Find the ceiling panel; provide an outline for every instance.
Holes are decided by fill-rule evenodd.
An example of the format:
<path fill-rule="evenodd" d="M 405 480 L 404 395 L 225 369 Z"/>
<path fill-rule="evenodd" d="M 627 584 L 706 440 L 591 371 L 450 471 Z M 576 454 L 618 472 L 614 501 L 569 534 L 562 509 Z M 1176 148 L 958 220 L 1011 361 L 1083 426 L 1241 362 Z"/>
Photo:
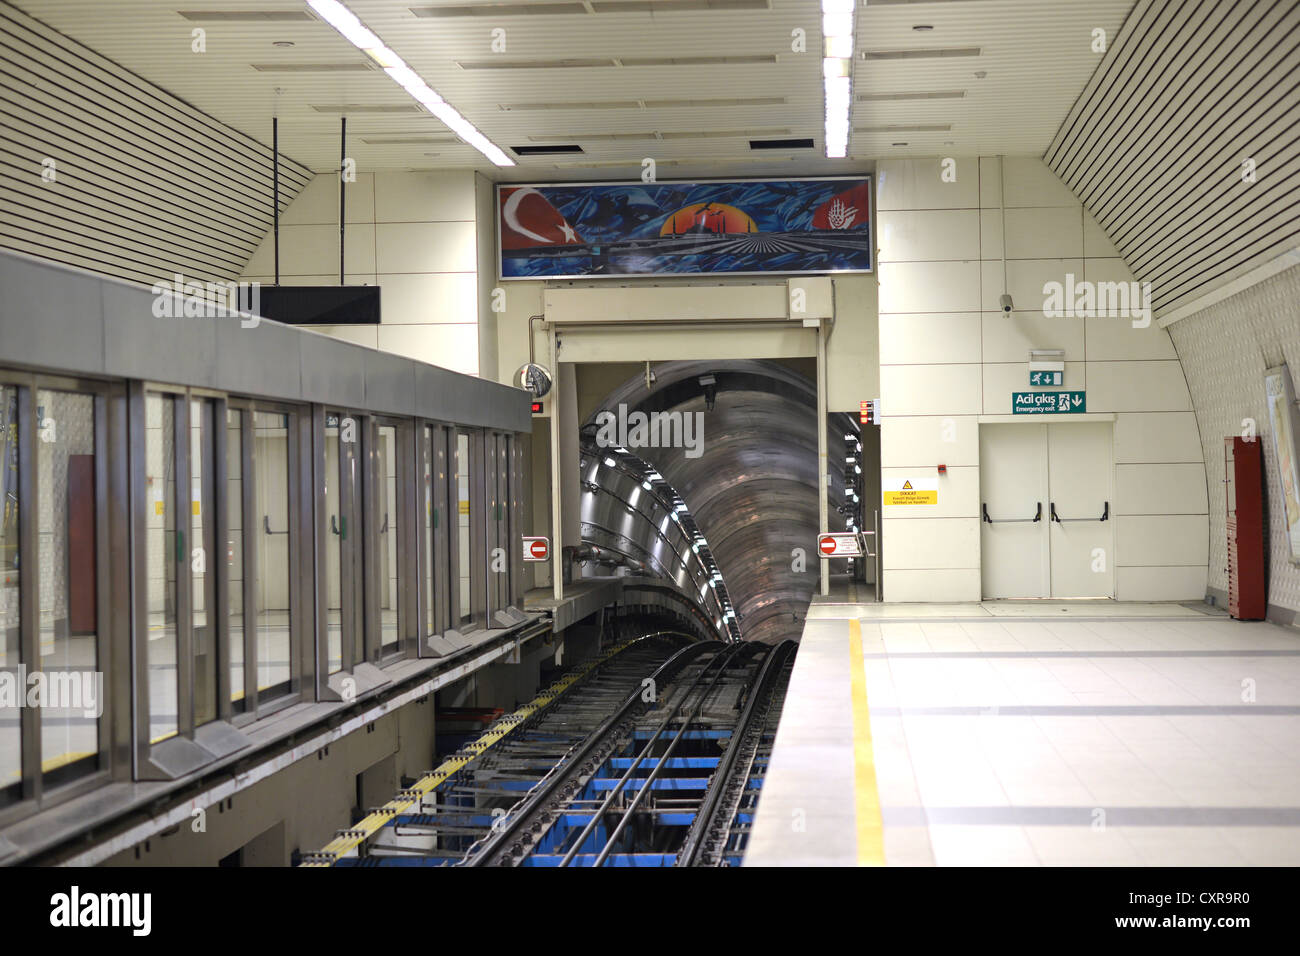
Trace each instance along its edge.
<path fill-rule="evenodd" d="M 826 160 L 823 155 L 819 0 L 713 0 L 507 4 L 380 0 L 350 0 L 349 7 L 469 120 L 500 146 L 578 143 L 581 155 L 527 157 L 514 169 L 498 170 L 465 144 L 391 141 L 448 131 L 428 113 L 348 110 L 349 153 L 363 170 L 474 166 L 498 179 L 567 179 L 638 174 L 642 157 L 652 157 L 674 175 L 820 174 L 861 170 L 880 156 L 1042 152 L 1102 58 L 1091 49 L 1094 27 L 1116 35 L 1133 0 L 1003 0 L 859 5 L 857 50 L 888 53 L 976 47 L 980 55 L 856 60 L 854 89 L 859 95 L 961 91 L 960 98 L 859 101 L 855 105 L 849 160 Z M 322 21 L 291 18 L 309 8 L 299 0 L 187 0 L 16 0 L 16 5 L 238 129 L 265 141 L 278 112 L 284 152 L 320 172 L 338 168 L 338 116 L 318 107 L 404 107 L 412 103 L 407 94 Z M 774 136 L 814 139 L 812 150 L 751 152 L 747 139 Z M 191 51 L 194 28 L 206 30 L 206 53 Z M 229 17 L 245 8 L 269 15 L 252 22 Z M 797 30 L 805 31 L 807 53 L 791 51 Z M 948 128 L 897 132 L 898 125 Z M 607 65 L 529 65 L 564 61 Z"/>

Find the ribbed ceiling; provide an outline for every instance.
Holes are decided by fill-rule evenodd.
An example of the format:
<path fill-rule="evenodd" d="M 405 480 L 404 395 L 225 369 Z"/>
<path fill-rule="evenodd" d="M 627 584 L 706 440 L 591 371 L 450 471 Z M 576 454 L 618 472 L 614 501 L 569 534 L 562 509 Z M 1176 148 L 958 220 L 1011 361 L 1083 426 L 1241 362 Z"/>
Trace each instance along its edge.
<path fill-rule="evenodd" d="M 1290 0 L 1143 0 L 1066 120 L 1043 158 L 1094 215 L 1139 280 L 1150 282 L 1156 312 L 1176 309 L 1300 243 L 1300 206 L 1294 201 L 1300 181 L 1300 5 Z M 1246 160 L 1253 160 L 1255 182 L 1243 181 Z"/>
<path fill-rule="evenodd" d="M 0 247 L 148 285 L 177 275 L 203 282 L 236 280 L 272 222 L 271 158 L 269 149 L 6 4 L 0 3 L 0 232 Z M 287 205 L 311 176 L 307 169 L 285 158 L 281 170 L 281 208 Z"/>
<path fill-rule="evenodd" d="M 347 0 L 347 5 L 433 87 L 498 145 L 578 144 L 582 154 L 526 156 L 515 169 L 498 171 L 465 144 L 393 141 L 449 133 L 437 119 L 412 105 L 408 95 L 328 26 L 312 17 L 304 0 L 13 0 L 17 5 L 226 122 L 263 140 L 278 109 L 285 151 L 322 173 L 338 168 L 338 109 L 349 115 L 350 153 L 362 171 L 475 166 L 500 179 L 562 180 L 640 176 L 642 158 L 654 157 L 664 178 L 737 175 L 806 175 L 861 171 L 875 158 L 913 155 L 1040 154 L 1101 58 L 1090 47 L 1094 27 L 1115 36 L 1134 0 L 971 0 L 952 2 L 859 4 L 850 160 L 826 160 L 822 148 L 821 6 L 819 0 L 598 0 L 520 3 Z M 813 139 L 809 149 L 750 150 L 749 139 Z M 191 30 L 206 30 L 206 53 L 191 53 Z M 503 30 L 504 50 L 493 50 L 494 30 Z M 802 31 L 804 52 L 794 52 L 795 31 Z"/>

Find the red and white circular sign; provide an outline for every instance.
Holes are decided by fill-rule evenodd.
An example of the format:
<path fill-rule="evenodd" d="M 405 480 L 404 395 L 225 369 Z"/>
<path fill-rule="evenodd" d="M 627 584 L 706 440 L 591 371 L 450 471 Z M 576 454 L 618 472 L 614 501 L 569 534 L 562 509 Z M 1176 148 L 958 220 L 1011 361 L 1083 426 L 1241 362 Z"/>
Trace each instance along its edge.
<path fill-rule="evenodd" d="M 843 558 L 863 556 L 863 546 L 858 534 L 854 532 L 834 532 L 819 534 L 818 539 L 818 550 L 823 557 L 832 557 Z"/>
<path fill-rule="evenodd" d="M 526 537 L 522 538 L 523 546 L 524 561 L 545 561 L 549 559 L 549 539 L 545 537 Z"/>

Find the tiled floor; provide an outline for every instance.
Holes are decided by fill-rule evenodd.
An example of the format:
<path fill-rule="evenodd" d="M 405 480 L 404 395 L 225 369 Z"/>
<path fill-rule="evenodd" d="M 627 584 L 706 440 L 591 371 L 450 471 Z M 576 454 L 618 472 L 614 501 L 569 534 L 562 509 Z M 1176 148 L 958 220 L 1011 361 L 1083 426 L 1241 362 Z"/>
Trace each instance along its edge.
<path fill-rule="evenodd" d="M 1084 602 L 924 606 L 853 604 L 844 596 L 811 609 L 745 865 L 858 863 L 855 788 L 861 781 L 861 741 L 854 737 L 848 661 L 852 619 L 860 630 L 870 744 L 886 863 L 896 865 L 1300 865 L 1300 633 L 1265 623 L 1241 623 L 1191 606 Z"/>

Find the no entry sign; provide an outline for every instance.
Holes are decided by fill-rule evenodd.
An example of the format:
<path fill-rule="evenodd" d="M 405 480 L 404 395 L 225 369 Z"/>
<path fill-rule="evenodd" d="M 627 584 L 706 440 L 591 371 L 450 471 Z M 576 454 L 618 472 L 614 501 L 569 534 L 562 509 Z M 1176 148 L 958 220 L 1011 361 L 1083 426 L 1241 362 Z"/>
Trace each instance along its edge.
<path fill-rule="evenodd" d="M 818 549 L 821 557 L 859 557 L 863 555 L 861 540 L 857 533 L 848 532 L 844 533 L 825 533 L 818 536 Z"/>
<path fill-rule="evenodd" d="M 549 539 L 545 537 L 523 537 L 523 556 L 525 561 L 547 561 L 549 557 Z"/>

